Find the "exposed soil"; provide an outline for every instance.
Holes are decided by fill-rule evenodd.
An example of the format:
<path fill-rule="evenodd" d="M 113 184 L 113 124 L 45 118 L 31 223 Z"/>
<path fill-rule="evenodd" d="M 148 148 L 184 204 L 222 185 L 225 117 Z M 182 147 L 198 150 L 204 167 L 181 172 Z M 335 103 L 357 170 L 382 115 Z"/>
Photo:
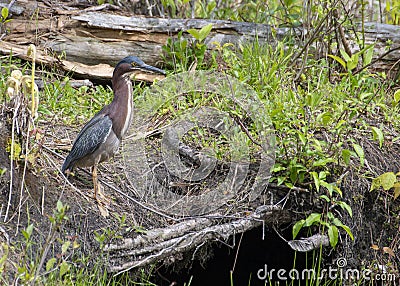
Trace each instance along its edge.
<path fill-rule="evenodd" d="M 67 126 L 59 125 L 56 118 L 40 121 L 36 127 L 30 142 L 30 149 L 36 153 L 35 160 L 26 164 L 24 158 L 18 158 L 11 167 L 9 150 L 11 135 L 11 114 L 2 102 L 0 106 L 0 170 L 6 170 L 0 177 L 0 242 L 8 242 L 16 246 L 16 251 L 9 256 L 10 263 L 18 261 L 25 244 L 21 232 L 30 224 L 35 225 L 33 238 L 36 243 L 33 252 L 40 250 L 52 228 L 49 217 L 53 215 L 59 200 L 70 207 L 67 212 L 68 220 L 56 232 L 58 238 L 77 242 L 81 245 L 76 251 L 93 258 L 81 266 L 88 267 L 97 260 L 101 253 L 98 233 L 114 231 L 111 236 L 135 237 L 143 230 L 166 227 L 175 222 L 139 205 L 133 199 L 146 203 L 145 198 L 138 197 L 126 172 L 122 152 L 116 155 L 114 159 L 101 166 L 99 172 L 105 194 L 112 198 L 108 217 L 103 217 L 91 193 L 92 185 L 91 174 L 82 170 L 76 171 L 74 176 L 69 177 L 70 185 L 59 171 L 61 164 L 81 126 Z M 368 139 L 362 134 L 349 134 L 355 141 L 364 148 L 366 163 L 362 168 L 357 164 L 351 164 L 347 169 L 335 170 L 332 181 L 342 177 L 341 186 L 344 199 L 353 209 L 353 217 L 348 216 L 338 207 L 333 208 L 344 224 L 350 226 L 355 238 L 353 242 L 341 231 L 339 246 L 334 252 L 326 251 L 326 264 L 334 263 L 335 258 L 346 257 L 349 267 L 371 266 L 377 268 L 382 264 L 391 272 L 398 273 L 400 250 L 400 198 L 394 201 L 392 191 L 378 191 L 370 192 L 371 179 L 383 173 L 391 171 L 397 173 L 400 169 L 400 143 L 387 144 L 380 148 L 378 143 Z M 160 140 L 155 136 L 147 141 L 149 150 L 146 160 L 155 171 L 156 179 L 175 194 L 197 196 L 224 179 L 229 167 L 222 161 L 218 162 L 215 170 L 207 180 L 208 186 L 204 188 L 202 184 L 184 185 L 173 184 L 178 180 L 162 165 L 158 165 L 160 158 Z M 315 193 L 292 190 L 284 206 L 291 216 L 276 222 L 276 228 L 285 227 L 284 236 L 287 240 L 291 239 L 287 224 L 288 219 L 294 222 L 312 212 L 321 211 L 322 207 Z M 282 201 L 288 193 L 288 189 L 271 185 L 255 202 L 241 204 L 242 198 L 230 204 L 224 205 L 224 214 L 228 216 L 238 212 L 242 214 L 260 205 Z M 188 272 L 186 266 L 204 262 L 204 272 L 208 273 L 207 265 L 218 267 L 225 260 L 206 262 L 213 256 L 210 244 L 204 245 L 202 260 L 195 257 L 196 262 L 191 261 L 194 250 L 169 260 L 170 268 Z M 261 256 L 268 250 L 256 238 L 244 241 L 243 249 L 252 244 L 257 245 Z M 62 243 L 56 240 L 47 257 L 60 257 Z M 180 155 L 188 168 L 198 168 L 197 164 L 190 156 Z M 17 272 L 16 266 L 11 263 L 6 265 L 11 277 Z M 399 135 L 387 122 L 381 122 L 395 137 Z M 256 173 L 257 165 L 255 162 L 250 169 L 250 174 Z M 249 258 L 243 255 L 238 257 L 239 264 Z M 135 11 L 144 13 L 145 9 L 138 4 Z M 246 179 L 250 186 L 254 178 L 250 175 Z M 126 215 L 126 221 L 122 227 L 120 218 Z M 5 219 L 9 197 L 10 206 L 5 223 Z M 384 247 L 391 249 L 396 256 L 392 256 Z M 379 250 L 370 249 L 373 244 L 378 246 Z M 267 261 L 260 259 L 260 267 Z M 167 270 L 163 275 L 172 275 Z M 275 232 L 269 227 L 269 233 Z M 251 159 L 257 158 L 255 153 Z M 22 143 L 24 137 L 19 137 Z M 223 247 L 228 252 L 233 251 Z"/>
<path fill-rule="evenodd" d="M 25 251 L 22 231 L 31 223 L 34 227 L 32 238 L 34 242 L 31 251 L 39 253 L 47 243 L 52 230 L 50 218 L 54 216 L 58 200 L 69 207 L 67 212 L 68 220 L 61 225 L 52 239 L 52 246 L 46 258 L 61 256 L 61 244 L 67 240 L 79 243 L 80 247 L 73 251 L 92 258 L 84 267 L 91 267 L 91 263 L 97 263 L 100 252 L 99 234 L 106 234 L 104 243 L 109 242 L 107 236 L 114 238 L 120 235 L 126 237 L 135 237 L 140 231 L 169 226 L 173 221 L 137 204 L 135 199 L 146 205 L 146 198 L 139 198 L 132 187 L 123 159 L 124 149 L 111 160 L 99 167 L 99 175 L 106 195 L 111 197 L 111 204 L 107 208 L 110 216 L 104 217 L 93 197 L 91 174 L 86 170 L 78 170 L 66 180 L 60 171 L 63 160 L 70 148 L 81 126 L 72 127 L 56 124 L 57 119 L 40 120 L 30 134 L 29 149 L 33 159 L 25 162 L 25 142 L 26 134 L 15 134 L 16 145 L 21 146 L 22 151 L 11 167 L 10 153 L 6 151 L 10 148 L 13 112 L 8 102 L 2 105 L 0 133 L 0 168 L 6 171 L 0 176 L 1 188 L 0 204 L 1 208 L 0 216 L 2 223 L 0 238 L 1 242 L 6 241 L 16 246 L 16 251 L 9 256 L 10 262 L 17 262 L 21 253 Z M 202 184 L 195 184 L 194 192 L 183 186 L 170 186 L 174 178 L 164 166 L 158 169 L 150 165 L 159 181 L 167 186 L 168 190 L 179 195 L 197 196 L 225 179 L 230 166 L 221 160 L 215 169 Z M 263 203 L 263 197 L 251 204 L 240 196 L 224 206 L 223 214 L 227 216 L 250 211 Z M 159 138 L 148 138 L 148 144 L 154 148 L 146 154 L 148 162 L 161 162 Z M 191 265 L 192 254 L 183 254 L 166 261 Z M 257 156 L 253 157 L 249 175 L 243 186 L 250 185 L 257 170 Z M 207 242 L 205 250 L 199 252 L 202 262 L 213 255 Z M 198 167 L 191 157 L 183 156 L 186 166 L 194 169 Z M 16 265 L 11 263 L 7 267 L 12 278 L 17 271 Z M 287 192 L 280 190 L 276 199 L 284 197 Z M 10 197 L 10 207 L 7 212 L 7 205 Z M 122 226 L 121 217 L 126 217 Z M 175 269 L 183 269 L 178 264 Z M 288 219 L 282 219 L 283 224 Z"/>
<path fill-rule="evenodd" d="M 103 230 L 113 230 L 126 237 L 135 237 L 135 230 L 139 228 L 148 229 L 168 226 L 173 222 L 139 206 L 129 198 L 135 198 L 135 194 L 131 189 L 120 154 L 100 168 L 100 174 L 104 187 L 104 192 L 112 198 L 108 217 L 103 217 L 90 191 L 92 187 L 91 174 L 79 169 L 75 175 L 69 177 L 72 187 L 61 174 L 59 170 L 66 152 L 69 148 L 79 129 L 65 126 L 53 125 L 49 122 L 40 122 L 35 131 L 41 135 L 31 142 L 31 149 L 38 151 L 34 164 L 28 163 L 25 171 L 23 158 L 14 162 L 11 193 L 10 188 L 11 176 L 10 155 L 7 151 L 11 136 L 10 112 L 4 111 L 1 116 L 0 135 L 0 169 L 7 170 L 0 177 L 0 190 L 1 220 L 4 220 L 8 198 L 12 197 L 7 221 L 1 225 L 0 241 L 4 242 L 8 240 L 15 245 L 21 245 L 22 237 L 20 232 L 30 224 L 34 224 L 34 239 L 40 248 L 50 231 L 50 222 L 48 217 L 53 215 L 58 199 L 70 207 L 67 213 L 69 220 L 57 231 L 57 236 L 63 241 L 69 239 L 80 244 L 79 251 L 92 257 L 96 257 L 100 253 L 99 244 L 94 237 Z M 398 157 L 400 148 L 397 144 L 387 145 L 380 149 L 377 143 L 359 137 L 364 148 L 366 163 L 362 170 L 351 167 L 339 173 L 345 174 L 341 187 L 345 200 L 351 205 L 353 212 L 353 219 L 342 212 L 342 222 L 350 227 L 355 237 L 353 242 L 345 235 L 341 235 L 341 240 L 335 254 L 323 263 L 334 263 L 334 258 L 345 257 L 350 267 L 385 265 L 390 272 L 397 273 L 399 262 L 397 258 L 384 251 L 384 247 L 390 248 L 398 257 L 400 241 L 399 233 L 400 209 L 399 201 L 394 201 L 390 192 L 370 192 L 370 179 L 358 174 L 368 171 L 372 177 L 385 172 L 392 171 L 397 172 L 400 168 Z M 302 218 L 302 214 L 317 210 L 321 207 L 316 203 L 312 193 L 293 192 L 284 207 L 291 212 L 293 221 Z M 287 194 L 287 190 L 272 187 L 254 204 L 262 204 L 263 200 L 269 201 L 272 193 L 274 201 L 279 201 Z M 55 244 L 48 256 L 59 256 L 61 243 Z M 164 167 L 155 172 L 160 181 L 168 176 Z M 223 180 L 226 172 L 220 171 L 213 174 L 213 180 Z M 187 265 L 188 260 L 182 257 L 175 259 L 175 263 Z M 154 155 L 149 151 L 150 161 L 157 161 L 157 154 L 153 149 Z M 126 216 L 126 225 L 122 228 L 118 217 Z M 212 255 L 211 249 L 207 248 L 211 252 L 202 255 L 207 261 Z M 201 189 L 196 185 L 196 191 L 189 195 L 197 196 Z M 379 250 L 370 249 L 372 244 L 379 245 Z M 10 273 L 15 273 L 16 269 L 9 264 Z M 113 188 L 107 187 L 107 183 L 123 192 L 118 192 Z M 10 259 L 18 259 L 17 251 Z M 180 187 L 174 192 L 181 192 L 184 188 Z M 286 221 L 277 222 L 277 227 Z M 205 262 L 205 273 L 207 273 L 207 262 Z M 167 271 L 162 275 L 173 275 Z M 173 269 L 183 269 L 177 265 Z M 224 170 L 223 164 L 218 170 Z M 290 232 L 286 239 L 290 240 Z"/>

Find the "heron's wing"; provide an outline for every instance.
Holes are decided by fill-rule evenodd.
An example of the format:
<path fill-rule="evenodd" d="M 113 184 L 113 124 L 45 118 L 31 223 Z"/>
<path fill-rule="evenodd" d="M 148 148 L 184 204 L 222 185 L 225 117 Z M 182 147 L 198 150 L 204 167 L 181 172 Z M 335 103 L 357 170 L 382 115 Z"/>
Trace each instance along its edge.
<path fill-rule="evenodd" d="M 78 134 L 76 140 L 75 138 L 74 145 L 76 141 L 79 140 L 80 136 L 84 133 L 85 133 L 87 129 L 92 127 L 95 124 L 100 121 L 104 119 L 104 117 L 107 117 L 109 120 L 108 116 L 106 116 L 107 112 L 105 109 L 109 107 L 107 106 L 105 106 L 88 121 Z"/>
<path fill-rule="evenodd" d="M 73 162 L 93 153 L 94 151 L 98 149 L 101 144 L 105 142 L 112 129 L 112 120 L 106 115 L 102 114 L 98 114 L 89 121 L 83 128 L 78 135 L 74 143 L 70 153 L 67 157 L 63 165 L 62 170 L 63 172 L 73 166 Z"/>

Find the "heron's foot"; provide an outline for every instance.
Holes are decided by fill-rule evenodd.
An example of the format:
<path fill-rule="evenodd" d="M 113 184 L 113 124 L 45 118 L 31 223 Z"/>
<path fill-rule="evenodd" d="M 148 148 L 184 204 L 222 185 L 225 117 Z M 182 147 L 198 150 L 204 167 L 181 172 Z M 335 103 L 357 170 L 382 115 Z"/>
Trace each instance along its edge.
<path fill-rule="evenodd" d="M 107 217 L 109 216 L 109 212 L 108 211 L 111 201 L 111 197 L 108 196 L 104 194 L 103 190 L 104 190 L 103 186 L 101 184 L 97 184 L 99 185 L 95 186 L 94 194 L 94 198 L 95 198 L 98 204 L 98 207 L 100 212 L 103 217 Z M 97 186 L 97 191 L 96 189 Z"/>

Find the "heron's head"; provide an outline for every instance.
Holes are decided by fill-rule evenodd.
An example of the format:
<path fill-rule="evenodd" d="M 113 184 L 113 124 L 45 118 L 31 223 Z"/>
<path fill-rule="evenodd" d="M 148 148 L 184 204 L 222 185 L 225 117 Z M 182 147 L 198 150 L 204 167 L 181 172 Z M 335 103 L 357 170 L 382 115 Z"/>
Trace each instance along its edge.
<path fill-rule="evenodd" d="M 155 67 L 144 63 L 141 59 L 135 56 L 128 56 L 121 60 L 117 65 L 114 70 L 114 76 L 118 73 L 121 77 L 126 75 L 128 76 L 135 73 L 136 72 L 152 73 L 165 75 L 166 74 L 164 70 Z"/>

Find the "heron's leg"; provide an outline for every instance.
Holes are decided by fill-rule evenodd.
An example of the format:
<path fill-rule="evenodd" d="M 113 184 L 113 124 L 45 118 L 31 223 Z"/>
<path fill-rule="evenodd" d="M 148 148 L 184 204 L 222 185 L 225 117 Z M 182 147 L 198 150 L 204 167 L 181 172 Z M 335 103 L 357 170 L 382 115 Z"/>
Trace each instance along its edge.
<path fill-rule="evenodd" d="M 94 197 L 97 201 L 97 195 L 99 191 L 99 185 L 97 175 L 97 165 L 96 163 L 93 167 L 92 171 L 92 175 L 94 191 Z"/>
<path fill-rule="evenodd" d="M 110 203 L 101 199 L 105 198 L 104 194 L 102 193 L 101 186 L 98 180 L 97 175 L 97 165 L 96 163 L 93 167 L 92 173 L 94 190 L 94 199 L 97 201 L 99 210 L 102 216 L 104 217 L 108 217 L 109 213 L 107 209 L 107 205 Z"/>
<path fill-rule="evenodd" d="M 98 164 L 95 164 L 93 167 L 92 175 L 93 179 L 94 193 L 94 198 L 99 202 L 105 202 L 110 199 L 103 193 L 102 186 L 98 180 L 97 173 L 97 168 Z"/>

